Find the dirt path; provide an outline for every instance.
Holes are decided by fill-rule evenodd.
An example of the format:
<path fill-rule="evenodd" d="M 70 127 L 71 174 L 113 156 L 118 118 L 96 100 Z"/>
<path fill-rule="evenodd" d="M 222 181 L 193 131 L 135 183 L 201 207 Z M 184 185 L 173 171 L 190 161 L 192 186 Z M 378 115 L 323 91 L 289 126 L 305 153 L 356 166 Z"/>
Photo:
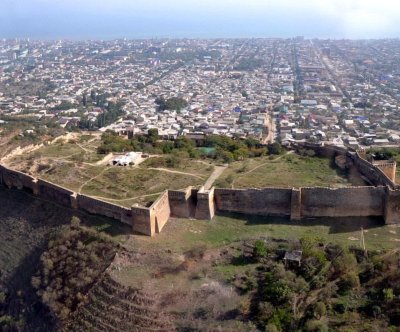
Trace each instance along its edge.
<path fill-rule="evenodd" d="M 89 153 L 93 153 L 95 151 L 88 149 L 80 144 L 76 142 L 76 145 L 84 151 Z"/>
<path fill-rule="evenodd" d="M 89 179 L 80 186 L 78 190 L 78 193 L 81 193 L 82 189 L 89 183 L 100 176 L 104 174 L 108 169 L 109 168 L 104 168 L 106 169 L 103 169 L 100 173 L 93 177 Z"/>
<path fill-rule="evenodd" d="M 185 175 L 191 176 L 194 177 L 201 179 L 204 179 L 204 177 L 197 174 L 189 173 L 178 171 L 171 170 L 163 168 L 150 168 L 152 167 L 146 169 L 151 170 L 155 170 L 162 171 L 170 173 Z"/>
<path fill-rule="evenodd" d="M 99 166 L 102 165 L 107 165 L 114 156 L 114 154 L 112 153 L 107 154 L 103 159 L 102 159 L 96 162 L 95 165 Z"/>
<path fill-rule="evenodd" d="M 294 151 L 290 150 L 292 151 L 289 151 L 283 155 L 282 155 L 277 158 L 259 165 L 248 171 L 244 173 L 243 173 L 239 176 L 236 177 L 238 178 L 243 177 L 243 176 L 248 174 L 268 164 L 269 164 L 273 163 L 281 159 L 285 156 L 294 153 Z M 234 188 L 235 178 L 232 183 L 232 189 Z"/>
<path fill-rule="evenodd" d="M 45 143 L 40 143 L 42 144 L 34 145 L 29 145 L 22 148 L 19 146 L 12 151 L 12 152 L 0 159 L 0 163 L 1 162 L 5 164 L 11 159 L 20 155 L 25 154 L 31 153 L 43 147 Z M 65 140 L 74 139 L 78 136 L 77 135 L 76 133 L 67 133 L 67 134 L 57 137 L 48 143 L 48 145 L 50 145 L 54 144 L 60 140 Z"/>
<path fill-rule="evenodd" d="M 240 177 L 244 175 L 246 175 L 258 169 L 259 168 L 271 163 L 272 163 L 281 159 L 285 156 L 289 154 L 291 154 L 295 152 L 293 151 L 288 151 L 287 153 L 283 155 L 278 157 L 278 158 L 272 160 L 259 165 L 248 171 L 242 174 Z"/>
<path fill-rule="evenodd" d="M 265 120 L 265 127 L 269 128 L 268 129 L 268 135 L 264 138 L 262 139 L 262 143 L 264 144 L 273 143 L 274 139 L 274 125 L 273 121 L 272 114 L 268 113 Z"/>
<path fill-rule="evenodd" d="M 142 195 L 128 198 L 120 199 L 115 199 L 98 196 L 89 195 L 91 197 L 108 201 L 117 202 L 122 202 L 137 199 L 154 196 L 156 195 L 160 195 L 165 192 L 164 191 L 160 192 L 149 194 Z"/>
<path fill-rule="evenodd" d="M 204 186 L 204 189 L 207 190 L 211 189 L 211 188 L 213 184 L 221 175 L 225 170 L 228 167 L 226 166 L 216 166 L 214 171 L 213 172 L 207 180 Z"/>

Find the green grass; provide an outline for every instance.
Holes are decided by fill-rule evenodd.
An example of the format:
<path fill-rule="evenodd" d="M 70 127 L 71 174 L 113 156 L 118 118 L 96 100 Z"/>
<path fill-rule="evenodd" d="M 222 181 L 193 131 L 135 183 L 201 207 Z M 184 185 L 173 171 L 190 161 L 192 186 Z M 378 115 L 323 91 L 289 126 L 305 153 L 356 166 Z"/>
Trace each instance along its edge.
<path fill-rule="evenodd" d="M 47 158 L 58 158 L 65 159 L 71 161 L 80 161 L 84 162 L 93 163 L 99 161 L 105 156 L 97 154 L 97 148 L 100 141 L 87 142 L 92 138 L 87 135 L 82 135 L 78 144 L 74 141 L 67 141 L 69 142 L 60 141 L 50 145 L 45 146 L 35 151 L 35 155 L 40 156 Z"/>
<path fill-rule="evenodd" d="M 240 240 L 264 236 L 282 239 L 298 239 L 305 236 L 317 237 L 327 242 L 333 242 L 348 246 L 361 244 L 359 240 L 351 240 L 351 238 L 360 238 L 360 230 L 362 226 L 365 231 L 364 235 L 367 249 L 372 250 L 397 248 L 399 243 L 396 239 L 400 239 L 400 228 L 393 226 L 385 226 L 381 219 L 373 218 L 323 218 L 313 219 L 296 222 L 284 218 L 235 215 L 228 215 L 224 216 L 217 216 L 211 221 L 207 221 L 179 219 L 173 219 L 168 222 L 161 233 L 152 238 L 134 237 L 134 244 L 142 246 L 169 249 L 178 252 L 183 252 L 197 245 L 205 245 L 209 248 L 217 248 L 231 243 Z"/>
<path fill-rule="evenodd" d="M 303 157 L 295 154 L 291 154 L 275 160 L 270 160 L 266 157 L 234 163 L 225 171 L 217 182 L 217 186 L 222 187 L 232 185 L 232 179 L 234 188 L 246 188 L 251 187 L 255 188 L 266 187 L 296 187 L 319 186 L 344 186 L 351 185 L 347 178 L 346 174 L 344 174 L 339 170 L 333 167 L 331 159 L 314 157 Z"/>
<path fill-rule="evenodd" d="M 83 152 L 81 148 L 74 143 L 64 142 L 57 142 L 57 143 L 45 146 L 37 151 L 44 157 L 56 158 L 60 158 L 67 157 L 71 155 L 78 154 Z"/>
<path fill-rule="evenodd" d="M 235 275 L 243 274 L 248 271 L 253 271 L 260 265 L 257 263 L 249 263 L 247 262 L 246 264 L 240 265 L 229 264 L 217 265 L 213 267 L 213 271 L 214 275 L 216 278 L 225 282 L 230 282 Z"/>

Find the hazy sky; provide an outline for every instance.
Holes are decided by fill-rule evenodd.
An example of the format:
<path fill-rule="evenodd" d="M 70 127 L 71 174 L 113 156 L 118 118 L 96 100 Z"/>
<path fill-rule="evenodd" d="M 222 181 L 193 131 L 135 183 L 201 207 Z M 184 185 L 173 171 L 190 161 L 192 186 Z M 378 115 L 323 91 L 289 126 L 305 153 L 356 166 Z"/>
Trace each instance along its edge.
<path fill-rule="evenodd" d="M 400 37 L 400 1 L 396 0 L 185 0 L 0 0 L 0 38 L 21 37 L 56 39 L 62 38 L 81 39 L 92 39 L 160 37 L 290 37 L 301 35 L 308 37 L 365 38 Z"/>

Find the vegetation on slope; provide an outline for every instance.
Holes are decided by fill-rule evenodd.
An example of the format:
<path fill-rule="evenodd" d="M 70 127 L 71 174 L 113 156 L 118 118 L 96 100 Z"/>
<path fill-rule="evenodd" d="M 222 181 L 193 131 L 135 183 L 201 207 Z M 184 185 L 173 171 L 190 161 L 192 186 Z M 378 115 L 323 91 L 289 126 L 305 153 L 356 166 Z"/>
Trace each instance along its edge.
<path fill-rule="evenodd" d="M 270 144 L 267 146 L 262 146 L 258 140 L 252 138 L 248 138 L 244 140 L 237 138 L 231 138 L 226 136 L 212 135 L 207 136 L 202 147 L 209 148 L 210 152 L 206 152 L 198 146 L 191 140 L 185 137 L 179 137 L 173 141 L 162 141 L 160 140 L 156 129 L 150 129 L 148 134 L 144 136 L 138 136 L 131 139 L 126 139 L 111 131 L 105 132 L 102 136 L 102 143 L 98 148 L 98 153 L 103 154 L 111 152 L 117 152 L 140 151 L 153 154 L 170 154 L 175 155 L 181 158 L 187 157 L 194 158 L 210 158 L 229 163 L 235 160 L 240 160 L 267 155 L 280 155 L 283 151 L 281 145 L 277 143 Z"/>
<path fill-rule="evenodd" d="M 90 331 L 155 331 L 170 331 L 174 330 L 174 326 L 170 318 L 163 313 L 156 298 L 147 295 L 135 289 L 121 285 L 106 274 L 90 291 L 88 295 L 88 304 L 82 306 L 73 314 L 65 325 L 63 331 L 68 332 L 76 331 L 80 332 L 83 328 Z"/>
<path fill-rule="evenodd" d="M 242 273 L 236 274 L 229 280 L 241 294 L 249 294 L 238 309 L 237 318 L 253 322 L 258 329 L 269 331 L 374 331 L 378 330 L 398 331 L 397 327 L 400 322 L 400 302 L 397 296 L 400 292 L 400 274 L 396 268 L 399 255 L 397 251 L 381 254 L 372 251 L 367 257 L 362 250 L 350 250 L 334 244 L 325 245 L 315 238 L 306 237 L 296 241 L 279 241 L 260 239 L 251 244 L 247 243 L 247 248 L 252 247 L 251 251 L 242 250 L 241 254 L 232 258 L 231 263 L 249 267 Z M 284 264 L 283 255 L 294 250 L 302 250 L 301 264 L 288 261 Z"/>
<path fill-rule="evenodd" d="M 39 270 L 32 279 L 32 285 L 36 290 L 41 299 L 59 319 L 66 319 L 70 313 L 80 306 L 86 303 L 87 299 L 86 294 L 99 277 L 109 265 L 117 250 L 117 246 L 113 240 L 105 235 L 86 227 L 79 226 L 79 219 L 73 218 L 71 225 L 65 227 L 58 236 L 49 241 L 47 249 L 41 256 Z"/>
<path fill-rule="evenodd" d="M 124 225 L 103 217 L 93 216 L 43 201 L 20 190 L 10 190 L 0 187 L 0 324 L 0 331 L 54 331 L 56 327 L 56 320 L 39 298 L 31 284 L 31 280 L 41 263 L 40 258 L 47 246 L 48 239 L 56 237 L 64 225 L 68 225 L 74 215 L 79 217 L 84 225 L 92 227 L 97 230 L 111 234 L 117 238 L 121 238 L 121 234 L 130 233 L 130 228 Z"/>

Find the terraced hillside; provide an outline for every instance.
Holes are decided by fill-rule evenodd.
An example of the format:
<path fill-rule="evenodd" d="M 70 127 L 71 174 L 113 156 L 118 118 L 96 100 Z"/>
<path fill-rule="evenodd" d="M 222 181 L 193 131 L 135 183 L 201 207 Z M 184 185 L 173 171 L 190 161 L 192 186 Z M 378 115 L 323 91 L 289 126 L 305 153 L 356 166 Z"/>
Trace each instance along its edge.
<path fill-rule="evenodd" d="M 109 219 L 95 217 L 72 210 L 41 200 L 22 191 L 6 189 L 0 186 L 0 296 L 5 298 L 0 305 L 0 317 L 6 319 L 12 327 L 24 326 L 27 331 L 53 331 L 56 327 L 56 323 L 52 318 L 46 307 L 42 305 L 31 284 L 31 279 L 39 264 L 40 258 L 50 237 L 59 231 L 63 225 L 70 223 L 72 216 L 76 215 L 81 219 L 82 224 L 89 225 L 117 236 L 127 234 L 129 230 L 125 229 L 123 225 Z M 2 330 L 2 322 L 0 322 L 0 330 Z"/>
<path fill-rule="evenodd" d="M 143 332 L 152 331 L 169 331 L 174 330 L 174 326 L 169 317 L 161 312 L 156 299 L 145 295 L 139 291 L 132 288 L 126 287 L 113 280 L 107 273 L 103 278 L 89 293 L 89 304 L 80 308 L 72 317 L 70 321 L 64 328 L 63 332 L 79 332 L 83 330 L 94 331 L 139 331 Z"/>

